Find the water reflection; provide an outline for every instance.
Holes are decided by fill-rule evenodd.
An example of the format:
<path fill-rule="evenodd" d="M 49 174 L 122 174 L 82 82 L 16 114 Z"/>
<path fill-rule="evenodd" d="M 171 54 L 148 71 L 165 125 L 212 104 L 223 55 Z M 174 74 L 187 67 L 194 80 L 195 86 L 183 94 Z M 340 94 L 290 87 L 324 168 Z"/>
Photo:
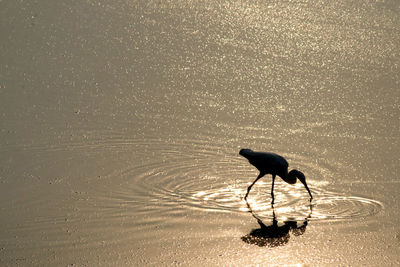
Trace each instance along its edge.
<path fill-rule="evenodd" d="M 308 216 L 310 202 L 302 184 L 296 184 L 289 187 L 282 181 L 277 181 L 276 199 L 274 203 L 274 211 L 271 204 L 264 201 L 270 197 L 269 193 L 270 185 L 264 181 L 260 181 L 256 192 L 248 197 L 246 201 L 251 205 L 252 211 L 256 213 L 261 219 L 270 218 L 273 211 L 277 213 L 277 219 L 282 222 L 290 218 L 298 221 Z M 323 187 L 313 186 L 313 193 L 315 197 L 312 202 L 313 212 L 313 216 L 308 220 L 317 221 L 344 220 L 353 220 L 359 218 L 363 218 L 377 214 L 383 209 L 383 204 L 376 200 L 355 196 L 349 196 L 343 195 L 337 192 L 332 192 Z M 225 212 L 232 211 L 249 212 L 249 206 L 242 201 L 245 194 L 246 183 L 241 182 L 234 184 L 218 184 L 219 180 L 215 180 L 215 184 L 211 188 L 193 193 L 184 199 L 185 194 L 182 193 L 181 201 L 186 200 L 189 206 L 201 209 Z M 197 186 L 201 186 L 206 187 L 206 184 L 200 184 L 203 180 L 197 179 Z M 195 186 L 190 187 L 193 190 Z"/>
<path fill-rule="evenodd" d="M 289 240 L 290 236 L 290 232 L 296 236 L 302 235 L 305 231 L 312 213 L 312 205 L 310 204 L 310 209 L 309 214 L 300 224 L 298 221 L 289 219 L 284 221 L 282 225 L 278 225 L 278 221 L 276 218 L 274 205 L 271 202 L 271 207 L 273 215 L 272 224 L 268 226 L 264 224 L 262 220 L 254 213 L 249 203 L 246 200 L 246 204 L 249 210 L 252 215 L 257 221 L 260 226 L 258 229 L 254 229 L 248 234 L 242 237 L 241 240 L 249 244 L 253 244 L 261 247 L 266 246 L 271 247 L 275 247 L 285 245 Z"/>

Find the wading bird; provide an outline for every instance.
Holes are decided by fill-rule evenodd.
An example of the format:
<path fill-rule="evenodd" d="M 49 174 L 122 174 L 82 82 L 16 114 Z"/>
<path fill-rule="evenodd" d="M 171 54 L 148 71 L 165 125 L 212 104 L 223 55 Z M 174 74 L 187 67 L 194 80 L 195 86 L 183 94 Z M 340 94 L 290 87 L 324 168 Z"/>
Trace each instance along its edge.
<path fill-rule="evenodd" d="M 310 201 L 313 199 L 311 192 L 307 186 L 306 179 L 303 173 L 299 171 L 294 169 L 288 172 L 288 163 L 285 158 L 281 156 L 274 153 L 264 152 L 255 152 L 250 149 L 241 149 L 239 153 L 242 156 L 248 159 L 250 163 L 258 169 L 260 173 L 254 182 L 249 186 L 245 197 L 245 201 L 253 185 L 262 177 L 267 174 L 272 174 L 272 190 L 271 188 L 272 203 L 274 203 L 274 184 L 276 175 L 280 176 L 284 181 L 290 184 L 296 184 L 296 177 L 304 185 L 310 196 Z"/>

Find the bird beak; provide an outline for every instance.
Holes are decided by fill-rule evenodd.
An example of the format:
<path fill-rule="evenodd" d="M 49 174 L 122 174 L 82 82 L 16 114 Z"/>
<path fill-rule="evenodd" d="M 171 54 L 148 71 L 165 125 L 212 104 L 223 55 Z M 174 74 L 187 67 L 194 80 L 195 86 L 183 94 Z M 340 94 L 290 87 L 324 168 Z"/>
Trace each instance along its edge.
<path fill-rule="evenodd" d="M 306 179 L 303 180 L 302 178 L 301 180 L 299 179 L 303 184 L 305 187 L 310 196 L 311 199 L 313 199 L 310 189 L 309 189 L 305 180 Z"/>

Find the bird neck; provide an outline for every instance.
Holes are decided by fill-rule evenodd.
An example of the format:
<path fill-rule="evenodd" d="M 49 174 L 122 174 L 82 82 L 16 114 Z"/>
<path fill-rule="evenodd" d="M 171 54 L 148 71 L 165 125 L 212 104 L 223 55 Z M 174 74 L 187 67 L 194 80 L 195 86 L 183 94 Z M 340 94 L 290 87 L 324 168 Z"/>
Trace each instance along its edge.
<path fill-rule="evenodd" d="M 292 169 L 287 175 L 287 178 L 292 179 L 294 178 L 294 180 L 297 176 L 298 171 L 296 169 Z"/>
<path fill-rule="evenodd" d="M 284 178 L 283 178 L 287 183 L 291 184 L 295 184 L 297 179 L 298 173 L 298 171 L 294 169 L 292 170 L 288 173 L 287 172 Z"/>

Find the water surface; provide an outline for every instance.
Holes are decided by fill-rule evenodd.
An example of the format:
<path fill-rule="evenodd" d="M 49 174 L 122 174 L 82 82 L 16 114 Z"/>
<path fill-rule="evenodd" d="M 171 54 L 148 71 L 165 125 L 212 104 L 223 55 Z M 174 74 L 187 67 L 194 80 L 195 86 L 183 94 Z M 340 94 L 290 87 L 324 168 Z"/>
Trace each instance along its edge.
<path fill-rule="evenodd" d="M 400 4 L 396 1 L 353 1 L 327 3 L 323 1 L 235 1 L 231 2 L 193 1 L 115 1 L 111 3 L 87 0 L 60 4 L 53 1 L 1 1 L 0 132 L 0 264 L 5 265 L 191 265 L 271 265 L 275 264 L 346 265 L 399 265 L 400 215 L 398 211 L 400 106 L 399 68 L 400 50 Z M 285 157 L 291 166 L 304 172 L 314 197 L 311 207 L 305 189 L 299 184 L 292 186 L 277 180 L 275 207 L 270 206 L 271 176 L 266 176 L 255 185 L 249 197 L 250 208 L 242 198 L 248 185 L 258 176 L 257 170 L 238 154 L 240 148 L 275 152 Z M 283 237 L 271 240 L 264 228 L 273 225 L 275 219 Z"/>

